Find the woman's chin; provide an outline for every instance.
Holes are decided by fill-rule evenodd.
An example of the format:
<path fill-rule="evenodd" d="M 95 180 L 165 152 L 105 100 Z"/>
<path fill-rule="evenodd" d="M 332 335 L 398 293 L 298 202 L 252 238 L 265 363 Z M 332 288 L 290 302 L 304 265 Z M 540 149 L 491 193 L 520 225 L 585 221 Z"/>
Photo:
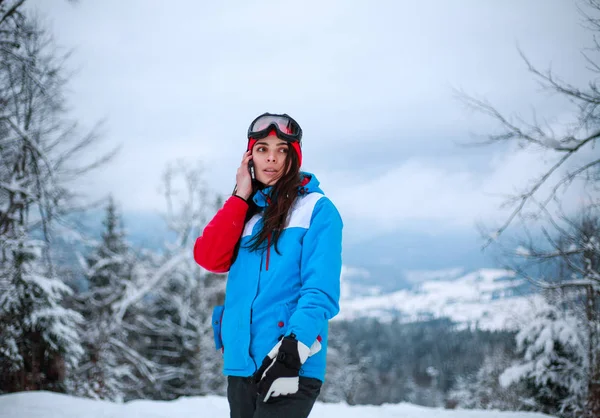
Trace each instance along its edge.
<path fill-rule="evenodd" d="M 277 182 L 279 178 L 278 176 L 261 176 L 257 177 L 257 179 L 259 182 L 267 186 L 272 186 L 277 183 Z"/>

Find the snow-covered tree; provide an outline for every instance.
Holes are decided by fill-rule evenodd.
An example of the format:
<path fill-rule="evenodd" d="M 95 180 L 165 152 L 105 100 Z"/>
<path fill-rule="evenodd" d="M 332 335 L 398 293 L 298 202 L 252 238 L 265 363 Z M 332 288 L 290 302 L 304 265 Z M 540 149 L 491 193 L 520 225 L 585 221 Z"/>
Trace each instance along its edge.
<path fill-rule="evenodd" d="M 6 234 L 0 238 L 3 256 L 0 260 L 0 276 L 3 282 L 0 297 L 0 391 L 8 392 L 26 390 L 64 390 L 63 383 L 65 368 L 75 368 L 83 351 L 75 327 L 82 319 L 77 313 L 62 306 L 63 298 L 72 291 L 56 277 L 45 262 L 43 254 L 48 251 L 46 245 L 42 240 L 29 239 L 23 226 L 17 224 Z"/>
<path fill-rule="evenodd" d="M 50 256 L 49 245 L 50 212 L 56 204 L 51 198 L 60 192 L 43 141 L 52 139 L 45 136 L 47 125 L 44 119 L 58 110 L 49 97 L 60 85 L 55 69 L 49 62 L 42 33 L 33 23 L 23 24 L 20 33 L 14 33 L 15 39 L 22 41 L 27 62 L 14 59 L 10 50 L 0 49 L 0 96 L 5 103 L 0 120 L 0 195 L 2 202 L 0 209 L 0 274 L 3 291 L 0 295 L 0 350 L 5 356 L 0 357 L 1 390 L 8 391 L 47 388 L 50 380 L 57 384 L 62 381 L 64 364 L 72 368 L 76 365 L 81 349 L 75 328 L 78 317 L 76 313 L 61 307 L 62 298 L 71 290 L 56 277 Z M 36 239 L 31 233 L 36 219 L 41 220 L 42 229 Z"/>
<path fill-rule="evenodd" d="M 548 400 L 549 404 L 554 405 L 567 416 L 570 411 L 580 411 L 582 416 L 597 416 L 600 411 L 600 214 L 597 207 L 591 205 L 575 217 L 563 215 L 558 220 L 548 214 L 548 222 L 553 230 L 542 226 L 541 230 L 546 242 L 534 238 L 531 233 L 528 240 L 520 243 L 513 255 L 518 261 L 511 266 L 521 276 L 525 278 L 544 294 L 552 307 L 550 311 L 544 312 L 532 324 L 523 324 L 523 330 L 534 333 L 533 339 L 542 323 L 546 330 L 542 337 L 555 334 L 560 327 L 571 326 L 573 339 L 577 336 L 577 345 L 574 340 L 565 348 L 563 339 L 548 347 L 568 351 L 554 354 L 560 356 L 570 356 L 573 349 L 577 347 L 575 367 L 579 367 L 577 374 L 581 380 L 575 385 L 571 384 L 574 371 L 563 367 L 553 368 L 549 372 L 565 385 L 563 389 L 547 388 L 553 394 L 548 399 L 564 399 L 558 401 Z M 572 404 L 570 409 L 565 407 L 566 402 Z M 533 275 L 532 266 L 537 269 Z M 566 336 L 566 330 L 560 336 Z"/>
<path fill-rule="evenodd" d="M 4 52 L 11 52 L 19 49 L 19 45 L 21 40 L 19 27 L 24 23 L 25 19 L 20 10 L 25 2 L 25 0 L 8 0 L 0 2 L 0 49 Z"/>
<path fill-rule="evenodd" d="M 587 392 L 587 380 L 585 375 L 587 370 L 586 335 L 580 332 L 582 328 L 577 318 L 554 307 L 548 307 L 538 312 L 534 320 L 526 324 L 519 332 L 516 337 L 518 353 L 522 355 L 522 359 L 505 370 L 499 377 L 499 382 L 505 388 L 516 382 L 526 382 L 533 391 L 536 409 L 551 414 L 559 414 L 563 416 L 581 416 L 584 409 Z"/>
<path fill-rule="evenodd" d="M 154 382 L 147 389 L 146 395 L 158 399 L 172 399 L 181 396 L 200 395 L 212 393 L 225 394 L 225 381 L 221 372 L 221 353 L 215 350 L 212 332 L 212 307 L 224 301 L 225 277 L 206 272 L 193 261 L 193 242 L 216 209 L 215 200 L 202 180 L 201 168 L 192 168 L 181 162 L 168 167 L 164 173 L 162 187 L 167 207 L 164 217 L 171 235 L 161 253 L 154 256 L 155 269 L 164 273 L 160 283 L 149 290 L 141 303 L 137 303 L 133 311 L 137 317 L 143 318 L 137 332 L 147 337 L 134 340 L 130 343 L 160 368 Z"/>
<path fill-rule="evenodd" d="M 367 375 L 370 369 L 369 366 L 374 363 L 370 358 L 353 355 L 352 350 L 351 343 L 342 337 L 343 333 L 336 327 L 332 327 L 332 331 L 329 336 L 330 344 L 328 348 L 327 359 L 327 373 L 325 382 L 322 389 L 321 399 L 326 402 L 338 402 L 342 401 L 354 406 L 357 402 L 357 395 L 360 393 L 361 387 L 367 379 Z M 386 390 L 382 386 L 379 390 Z M 397 386 L 397 381 L 393 383 Z"/>
<path fill-rule="evenodd" d="M 76 329 L 80 316 L 72 310 L 64 307 L 63 299 L 72 291 L 64 284 L 52 255 L 52 245 L 57 222 L 74 207 L 74 197 L 69 188 L 69 182 L 109 158 L 105 156 L 91 163 L 78 166 L 80 154 L 88 149 L 97 139 L 93 133 L 82 138 L 78 136 L 73 124 L 66 120 L 62 58 L 56 55 L 52 42 L 38 22 L 17 11 L 22 2 L 2 2 L 0 9 L 0 117 L 0 289 L 0 376 L 0 391 L 9 391 L 45 388 L 63 390 L 63 379 L 67 371 L 75 367 L 82 350 Z"/>
<path fill-rule="evenodd" d="M 85 354 L 77 371 L 73 377 L 70 392 L 83 396 L 121 401 L 130 387 L 137 383 L 133 370 L 139 359 L 137 354 L 125 349 L 127 345 L 127 330 L 128 316 L 120 327 L 113 327 L 113 319 L 118 302 L 124 297 L 127 287 L 131 281 L 132 272 L 137 260 L 125 241 L 122 221 L 113 198 L 110 196 L 106 210 L 106 216 L 103 222 L 104 230 L 99 243 L 84 260 L 85 289 L 77 294 L 74 299 L 76 308 L 83 316 L 84 320 L 81 326 L 81 333 Z"/>
<path fill-rule="evenodd" d="M 181 295 L 180 303 L 176 304 L 178 322 L 183 329 L 187 329 L 188 334 L 181 334 L 183 352 L 187 365 L 183 377 L 184 381 L 197 381 L 197 388 L 192 391 L 184 389 L 183 395 L 217 393 L 224 394 L 225 384 L 221 369 L 222 363 L 221 353 L 215 349 L 212 328 L 212 306 L 223 303 L 225 287 L 225 277 L 205 271 L 193 259 L 193 244 L 210 218 L 220 206 L 220 199 L 212 194 L 203 179 L 203 171 L 201 166 L 191 167 L 180 161 L 166 169 L 163 179 L 163 190 L 167 206 L 165 217 L 169 229 L 175 233 L 177 237 L 174 245 L 167 244 L 168 252 L 182 252 L 186 256 L 171 278 L 187 284 Z"/>
<path fill-rule="evenodd" d="M 496 348 L 485 356 L 483 363 L 477 372 L 471 375 L 462 375 L 458 377 L 452 389 L 446 396 L 446 406 L 454 408 L 512 410 L 534 410 L 533 390 L 527 387 L 524 382 L 516 382 L 508 387 L 500 386 L 499 377 L 514 361 L 514 355 L 503 348 Z"/>

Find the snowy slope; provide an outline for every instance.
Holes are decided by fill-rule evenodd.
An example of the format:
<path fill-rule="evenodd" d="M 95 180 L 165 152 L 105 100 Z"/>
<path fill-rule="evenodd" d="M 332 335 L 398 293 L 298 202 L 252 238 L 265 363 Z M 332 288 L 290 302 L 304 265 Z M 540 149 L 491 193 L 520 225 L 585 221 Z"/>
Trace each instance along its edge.
<path fill-rule="evenodd" d="M 545 304 L 541 296 L 523 293 L 524 281 L 515 279 L 511 271 L 491 269 L 482 269 L 456 278 L 451 274 L 423 276 L 412 289 L 385 294 L 356 297 L 352 297 L 350 292 L 346 291 L 340 305 L 340 313 L 335 319 L 353 319 L 361 317 L 374 317 L 383 320 L 398 318 L 405 322 L 420 321 L 443 317 L 447 317 L 465 326 L 473 326 L 478 325 L 480 329 L 496 330 L 501 329 L 516 329 L 519 322 L 531 316 L 534 311 Z"/>
<path fill-rule="evenodd" d="M 104 401 L 97 401 L 48 392 L 25 392 L 0 396 L 0 418 L 171 418 L 176 417 L 223 418 L 230 417 L 226 398 L 216 396 L 181 398 L 174 401 L 135 401 L 124 404 L 116 404 Z M 446 410 L 422 407 L 404 403 L 395 405 L 371 406 L 349 406 L 345 404 L 325 404 L 317 402 L 310 416 L 312 418 L 421 418 L 541 418 L 550 416 L 536 413 L 487 411 L 469 410 Z"/>

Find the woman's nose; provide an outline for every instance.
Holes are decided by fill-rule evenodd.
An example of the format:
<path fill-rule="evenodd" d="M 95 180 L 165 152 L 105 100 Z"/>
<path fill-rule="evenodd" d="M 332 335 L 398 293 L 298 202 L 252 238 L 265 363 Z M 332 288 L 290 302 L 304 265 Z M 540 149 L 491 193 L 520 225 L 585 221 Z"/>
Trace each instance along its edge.
<path fill-rule="evenodd" d="M 272 162 L 276 162 L 276 153 L 274 152 L 270 152 L 267 157 L 267 161 Z"/>

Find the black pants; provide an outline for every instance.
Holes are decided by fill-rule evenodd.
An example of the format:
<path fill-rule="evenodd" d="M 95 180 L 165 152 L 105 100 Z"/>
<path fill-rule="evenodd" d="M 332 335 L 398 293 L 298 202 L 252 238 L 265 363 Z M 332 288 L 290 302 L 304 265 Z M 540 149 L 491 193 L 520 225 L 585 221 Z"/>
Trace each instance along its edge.
<path fill-rule="evenodd" d="M 266 404 L 257 394 L 257 387 L 250 378 L 240 377 L 228 376 L 228 382 L 227 395 L 230 408 L 230 418 L 304 418 L 308 417 L 317 398 L 320 393 L 322 383 L 319 379 L 299 377 L 299 390 L 297 393 L 283 396 L 271 397 Z"/>

